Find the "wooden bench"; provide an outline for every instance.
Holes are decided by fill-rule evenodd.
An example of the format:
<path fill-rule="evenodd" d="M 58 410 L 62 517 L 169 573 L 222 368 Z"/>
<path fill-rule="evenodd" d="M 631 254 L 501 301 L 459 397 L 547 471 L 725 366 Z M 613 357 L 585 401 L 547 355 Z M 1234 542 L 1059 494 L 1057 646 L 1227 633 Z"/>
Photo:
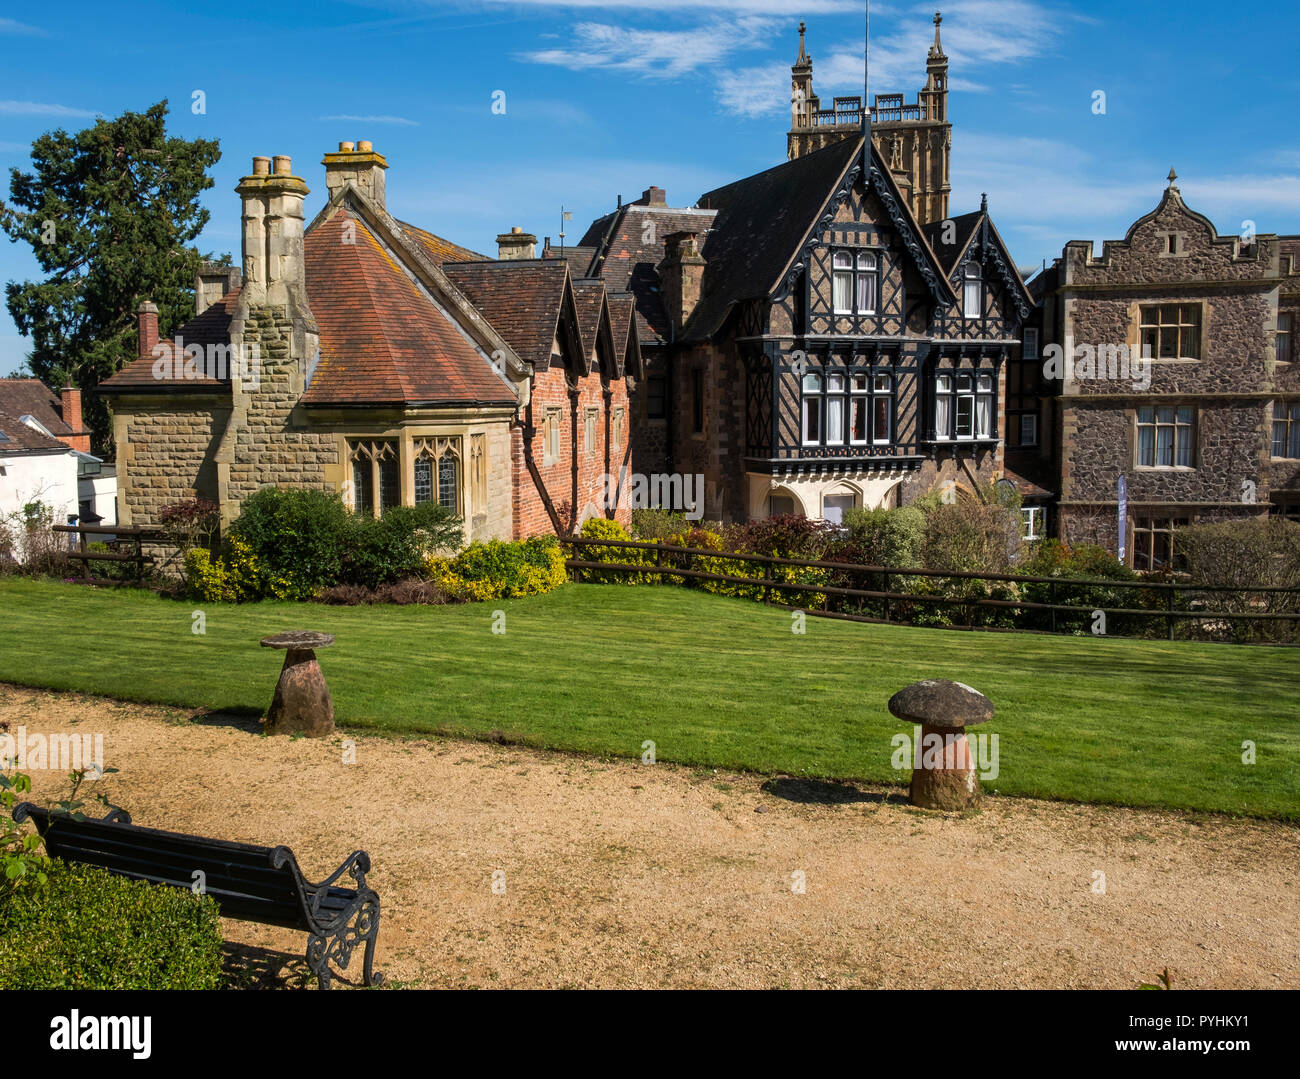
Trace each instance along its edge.
<path fill-rule="evenodd" d="M 97 866 L 120 876 L 199 891 L 214 898 L 224 917 L 306 931 L 309 935 L 305 960 L 324 990 L 331 986 L 331 962 L 346 970 L 354 949 L 364 943 L 363 984 L 378 985 L 383 977 L 372 969 L 380 917 L 379 896 L 365 883 L 371 860 L 365 851 L 356 851 L 327 879 L 316 884 L 305 879 L 291 850 L 287 846 L 266 847 L 143 828 L 132 824 L 128 813 L 116 809 L 100 820 L 80 820 L 25 802 L 15 806 L 11 815 L 16 822 L 31 819 L 44 839 L 47 854 L 64 860 Z M 335 885 L 346 873 L 355 883 L 355 889 Z"/>

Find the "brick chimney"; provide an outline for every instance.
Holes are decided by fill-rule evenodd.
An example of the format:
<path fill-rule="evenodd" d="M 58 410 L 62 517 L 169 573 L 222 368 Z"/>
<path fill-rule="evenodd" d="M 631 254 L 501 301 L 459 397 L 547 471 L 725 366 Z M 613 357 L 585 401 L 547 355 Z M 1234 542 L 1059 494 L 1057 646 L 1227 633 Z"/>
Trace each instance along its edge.
<path fill-rule="evenodd" d="M 254 307 L 265 305 L 293 307 L 304 312 L 308 311 L 305 287 L 303 201 L 309 190 L 303 179 L 292 174 L 289 156 L 254 157 L 252 173 L 242 178 L 236 189 L 242 199 L 242 216 L 243 306 Z"/>
<path fill-rule="evenodd" d="M 706 261 L 699 252 L 697 233 L 689 231 L 678 231 L 665 236 L 665 256 L 657 268 L 661 282 L 663 304 L 676 329 L 680 329 L 689 319 L 699 300 Z"/>
<path fill-rule="evenodd" d="M 640 198 L 634 202 L 639 205 L 660 206 L 666 206 L 666 193 L 664 189 L 655 186 L 651 186 L 645 190 Z"/>
<path fill-rule="evenodd" d="M 195 279 L 195 312 L 196 316 L 204 312 L 234 289 L 239 287 L 241 282 L 239 269 L 234 266 L 225 266 L 209 261 L 202 261 Z"/>
<path fill-rule="evenodd" d="M 324 154 L 323 162 L 326 172 L 327 197 L 332 200 L 338 191 L 350 182 L 381 210 L 386 210 L 385 174 L 388 166 L 385 158 L 374 151 L 371 141 L 362 140 L 357 142 L 340 142 L 338 152 Z"/>
<path fill-rule="evenodd" d="M 498 259 L 503 260 L 529 260 L 535 258 L 537 237 L 533 234 L 524 233 L 520 227 L 514 226 L 509 233 L 505 233 L 497 235 L 498 251 Z"/>
<path fill-rule="evenodd" d="M 73 431 L 72 435 L 63 437 L 63 441 L 73 449 L 88 453 L 90 452 L 90 436 L 83 423 L 81 390 L 67 385 L 60 392 L 62 421 Z"/>
<path fill-rule="evenodd" d="M 151 301 L 145 300 L 137 308 L 138 354 L 139 358 L 150 358 L 153 354 L 153 350 L 159 341 L 159 310 Z"/>

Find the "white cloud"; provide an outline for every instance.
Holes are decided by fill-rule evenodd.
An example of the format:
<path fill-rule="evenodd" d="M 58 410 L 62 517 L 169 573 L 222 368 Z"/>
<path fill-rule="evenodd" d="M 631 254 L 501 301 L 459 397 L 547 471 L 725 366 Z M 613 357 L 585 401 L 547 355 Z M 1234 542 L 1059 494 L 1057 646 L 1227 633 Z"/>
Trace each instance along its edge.
<path fill-rule="evenodd" d="M 0 18 L 0 34 L 20 36 L 48 36 L 48 32 L 40 28 L 19 22 L 9 18 Z"/>
<path fill-rule="evenodd" d="M 756 17 L 744 17 L 727 23 L 712 22 L 686 30 L 644 30 L 592 22 L 581 23 L 574 27 L 574 42 L 570 47 L 539 50 L 524 54 L 524 58 L 534 62 L 565 67 L 574 70 L 608 69 L 656 78 L 672 79 L 718 63 L 734 52 L 766 42 L 773 31 L 775 20 Z"/>
<path fill-rule="evenodd" d="M 705 11 L 713 15 L 726 14 L 763 15 L 788 17 L 792 14 L 789 0 L 655 0 L 652 7 L 655 12 L 671 11 L 676 12 Z M 480 0 L 485 4 L 493 4 L 497 6 L 581 9 L 627 10 L 642 14 L 648 9 L 644 0 Z M 861 13 L 863 9 L 860 0 L 801 0 L 797 9 L 800 15 Z"/>
<path fill-rule="evenodd" d="M 339 114 L 319 117 L 319 121 L 334 122 L 348 122 L 410 126 L 419 126 L 418 122 L 407 118 L 390 115 L 359 115 Z"/>
<path fill-rule="evenodd" d="M 990 212 L 1018 261 L 1056 257 L 1068 240 L 1092 240 L 1098 253 L 1104 240 L 1122 239 L 1132 222 L 1157 207 L 1167 184 L 1168 164 L 1138 157 L 1118 161 L 1111 153 L 1100 157 L 1063 140 L 1017 136 L 1002 136 L 956 131 L 954 137 L 950 213 L 957 214 L 978 208 L 981 192 L 988 192 Z M 1287 230 L 1272 220 L 1300 213 L 1300 175 L 1276 171 L 1253 174 L 1200 175 L 1193 172 L 1180 173 L 1177 181 L 1185 204 L 1213 220 L 1221 235 L 1237 234 L 1243 220 L 1252 219 L 1260 232 Z"/>
<path fill-rule="evenodd" d="M 92 118 L 101 114 L 89 110 L 79 109 L 57 104 L 14 100 L 0 100 L 0 115 L 23 116 L 46 116 Z"/>

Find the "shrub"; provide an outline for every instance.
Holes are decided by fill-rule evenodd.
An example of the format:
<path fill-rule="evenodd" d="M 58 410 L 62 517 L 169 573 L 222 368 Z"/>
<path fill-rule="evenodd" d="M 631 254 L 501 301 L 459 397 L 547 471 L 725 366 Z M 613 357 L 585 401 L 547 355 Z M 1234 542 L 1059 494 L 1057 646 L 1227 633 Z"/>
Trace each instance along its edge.
<path fill-rule="evenodd" d="M 1061 578 L 1061 584 L 1025 583 L 1022 587 L 1023 598 L 1030 602 L 1059 604 L 1087 608 L 1079 613 L 1057 612 L 1054 620 L 1051 612 L 1030 610 L 1022 612 L 1020 623 L 1024 628 L 1047 629 L 1054 625 L 1058 629 L 1090 630 L 1093 610 L 1163 606 L 1163 595 L 1155 590 L 1149 592 L 1133 589 L 1069 583 L 1071 579 L 1133 581 L 1139 576 L 1100 546 L 1089 544 L 1069 546 L 1053 538 L 1036 543 L 1027 558 L 1017 565 L 1015 572 L 1023 576 Z M 1138 616 L 1110 615 L 1106 632 L 1113 634 L 1141 633 L 1159 628 L 1155 621 Z"/>
<path fill-rule="evenodd" d="M 542 594 L 556 589 L 567 580 L 564 553 L 555 536 L 542 536 L 523 541 L 508 542 L 497 540 L 473 543 L 452 560 L 432 555 L 426 562 L 426 570 L 431 580 L 450 596 L 474 601 Z"/>
<path fill-rule="evenodd" d="M 349 606 L 379 604 L 410 605 L 437 605 L 458 602 L 459 598 L 449 593 L 437 581 L 422 579 L 406 579 L 372 589 L 354 584 L 337 585 L 320 593 L 317 599 L 323 604 Z"/>
<path fill-rule="evenodd" d="M 196 896 L 187 889 L 127 880 L 95 867 L 71 865 L 52 858 L 44 882 L 22 890 L 0 906 L 0 989 L 216 989 L 221 985 L 221 936 L 217 905 L 210 896 Z"/>
<path fill-rule="evenodd" d="M 654 553 L 644 549 L 597 545 L 575 547 L 576 557 L 581 560 L 619 564 L 644 565 L 654 565 Z M 623 584 L 656 583 L 658 575 L 618 570 L 605 571 L 594 569 L 578 570 L 578 580 L 589 582 Z M 584 522 L 580 534 L 583 538 L 628 541 L 631 537 L 618 522 L 604 518 L 593 517 Z"/>
<path fill-rule="evenodd" d="M 690 525 L 683 512 L 655 508 L 631 510 L 631 536 L 639 540 L 648 541 L 659 540 L 686 530 Z"/>
<path fill-rule="evenodd" d="M 1235 613 L 1294 613 L 1300 610 L 1300 597 L 1293 593 L 1251 591 L 1253 587 L 1266 586 L 1300 589 L 1300 524 L 1275 517 L 1198 525 L 1178 530 L 1174 541 L 1190 577 L 1195 583 L 1233 588 L 1239 592 L 1207 592 L 1200 601 L 1203 606 Z M 1231 636 L 1235 640 L 1295 640 L 1300 633 L 1300 621 L 1241 620 L 1226 626 L 1212 627 L 1204 625 L 1192 628 L 1199 635 Z"/>
<path fill-rule="evenodd" d="M 845 511 L 844 522 L 848 542 L 856 546 L 858 554 L 866 564 L 890 568 L 915 568 L 921 566 L 925 535 L 926 518 L 922 510 L 912 505 L 892 509 L 880 508 L 872 510 L 857 508 Z"/>
<path fill-rule="evenodd" d="M 172 504 L 161 509 L 159 513 L 160 530 L 166 542 L 179 550 L 182 556 L 197 545 L 210 550 L 220 525 L 219 507 L 211 501 L 196 498 Z"/>
<path fill-rule="evenodd" d="M 224 553 L 215 558 L 205 548 L 193 547 L 184 554 L 183 566 L 187 589 L 192 597 L 208 602 L 222 602 L 239 603 L 263 598 L 272 583 L 279 583 L 282 591 L 289 591 L 284 582 L 270 582 L 248 544 L 240 536 L 233 536 L 225 545 Z"/>
<path fill-rule="evenodd" d="M 394 506 L 379 518 L 356 516 L 350 517 L 351 528 L 346 535 L 339 580 L 372 588 L 420 573 L 427 558 L 436 552 L 459 549 L 462 540 L 461 523 L 449 510 L 435 502 L 425 502 L 415 506 Z"/>
<path fill-rule="evenodd" d="M 835 526 L 823 521 L 814 521 L 801 514 L 785 514 L 730 526 L 725 529 L 725 539 L 731 550 L 776 557 L 809 560 L 819 560 L 828 543 L 835 534 Z"/>
<path fill-rule="evenodd" d="M 925 568 L 955 572 L 1006 573 L 1021 544 L 1019 516 L 1002 505 L 969 499 L 960 499 L 952 504 L 942 504 L 926 513 L 922 558 Z"/>
<path fill-rule="evenodd" d="M 279 577 L 284 583 L 282 598 L 308 599 L 319 590 L 339 582 L 353 524 L 352 517 L 337 494 L 312 489 L 264 487 L 243 502 L 240 515 L 230 529 L 231 537 L 244 543 L 252 556 L 255 569 L 264 581 L 257 597 L 270 593 L 269 580 Z"/>
<path fill-rule="evenodd" d="M 21 771 L 7 775 L 0 770 L 0 908 L 17 890 L 35 883 L 44 883 L 48 858 L 40 851 L 41 841 L 39 835 L 13 823 L 11 815 L 19 795 L 31 792 L 31 777 Z M 7 763 L 0 759 L 1 770 Z"/>

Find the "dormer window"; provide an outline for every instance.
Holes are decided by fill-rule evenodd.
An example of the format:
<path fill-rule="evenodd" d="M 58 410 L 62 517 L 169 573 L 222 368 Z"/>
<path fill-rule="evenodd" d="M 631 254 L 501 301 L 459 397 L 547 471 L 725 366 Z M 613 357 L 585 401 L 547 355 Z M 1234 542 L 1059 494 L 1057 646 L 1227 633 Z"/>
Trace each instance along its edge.
<path fill-rule="evenodd" d="M 963 314 L 965 318 L 980 318 L 983 314 L 983 297 L 982 274 L 979 264 L 972 262 L 967 262 L 963 267 Z"/>

